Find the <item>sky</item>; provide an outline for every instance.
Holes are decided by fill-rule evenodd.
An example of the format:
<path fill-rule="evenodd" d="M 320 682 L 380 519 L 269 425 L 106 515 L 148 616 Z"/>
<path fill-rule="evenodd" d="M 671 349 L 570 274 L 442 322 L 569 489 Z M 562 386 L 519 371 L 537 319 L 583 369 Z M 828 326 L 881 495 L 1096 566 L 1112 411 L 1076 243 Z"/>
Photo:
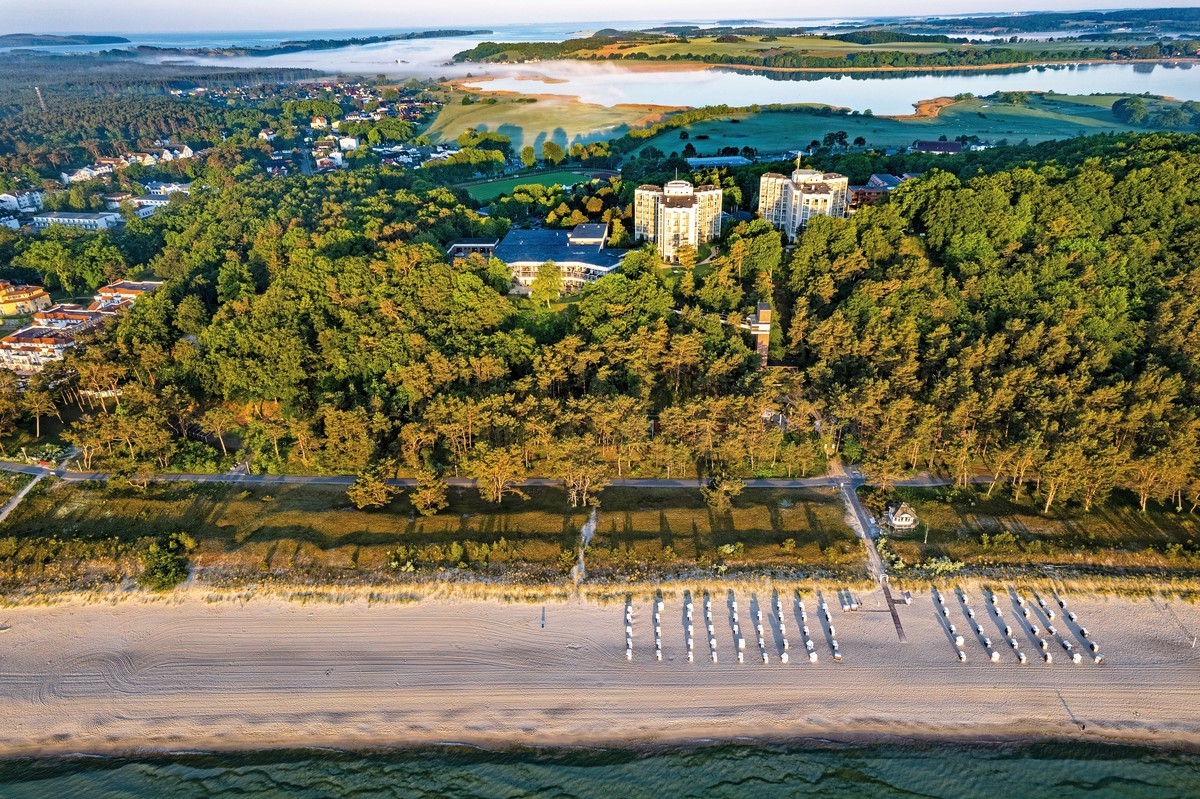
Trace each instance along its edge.
<path fill-rule="evenodd" d="M 448 3 L 425 0 L 204 0 L 190 3 L 134 0 L 9 0 L 0 22 L 0 33 L 118 33 L 281 30 L 287 31 L 389 27 L 408 29 L 432 26 L 470 28 L 516 23 L 655 19 L 687 21 L 730 19 L 816 17 L 831 13 L 848 17 L 861 16 L 990 13 L 1036 10 L 1195 6 L 1198 0 L 1154 0 L 1142 3 L 1131 0 L 916 0 L 901 5 L 892 0 L 843 0 L 832 4 L 802 5 L 792 0 L 752 0 L 741 5 L 725 0 L 607 0 L 601 3 L 576 4 L 568 0 L 454 0 Z"/>

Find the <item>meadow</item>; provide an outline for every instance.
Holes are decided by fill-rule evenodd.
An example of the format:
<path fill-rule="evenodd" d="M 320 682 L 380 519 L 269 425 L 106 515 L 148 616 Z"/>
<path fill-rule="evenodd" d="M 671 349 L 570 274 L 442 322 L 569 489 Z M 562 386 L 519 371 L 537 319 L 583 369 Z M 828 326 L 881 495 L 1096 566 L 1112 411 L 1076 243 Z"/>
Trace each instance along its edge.
<path fill-rule="evenodd" d="M 861 135 L 870 147 L 904 147 L 919 139 L 955 138 L 963 135 L 976 136 L 985 141 L 1034 142 L 1102 133 L 1147 131 L 1116 121 L 1110 107 L 1121 95 L 1076 96 L 1035 94 L 1023 105 L 973 98 L 947 105 L 935 116 L 888 117 L 855 115 L 824 115 L 803 111 L 746 113 L 701 121 L 686 127 L 689 142 L 702 154 L 714 154 L 724 147 L 751 147 L 764 154 L 806 148 L 812 140 L 821 141 L 827 132 L 845 131 L 851 141 Z M 651 146 L 667 152 L 680 151 L 688 142 L 682 141 L 678 130 L 669 130 L 644 142 L 638 150 Z"/>
<path fill-rule="evenodd" d="M 554 96 L 519 98 L 508 95 L 485 96 L 481 100 L 465 105 L 461 103 L 462 94 L 452 93 L 450 100 L 423 133 L 436 143 L 453 141 L 466 129 L 481 129 L 506 135 L 512 140 L 514 151 L 531 144 L 539 153 L 543 142 L 552 141 L 567 149 L 573 143 L 588 143 L 620 137 L 633 128 L 646 126 L 661 120 L 671 108 L 631 105 L 606 106 L 582 103 L 568 97 Z"/>

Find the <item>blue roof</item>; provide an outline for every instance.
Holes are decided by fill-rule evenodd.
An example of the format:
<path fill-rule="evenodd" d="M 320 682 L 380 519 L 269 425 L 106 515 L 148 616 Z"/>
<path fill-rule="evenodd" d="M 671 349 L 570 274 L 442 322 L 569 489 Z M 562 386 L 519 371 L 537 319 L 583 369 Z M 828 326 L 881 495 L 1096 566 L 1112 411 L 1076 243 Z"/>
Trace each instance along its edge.
<path fill-rule="evenodd" d="M 508 264 L 517 263 L 544 263 L 548 261 L 559 263 L 582 263 L 599 267 L 616 267 L 622 260 L 626 251 L 603 248 L 599 245 L 571 245 L 568 230 L 512 230 L 505 237 L 495 251 L 495 257 Z"/>

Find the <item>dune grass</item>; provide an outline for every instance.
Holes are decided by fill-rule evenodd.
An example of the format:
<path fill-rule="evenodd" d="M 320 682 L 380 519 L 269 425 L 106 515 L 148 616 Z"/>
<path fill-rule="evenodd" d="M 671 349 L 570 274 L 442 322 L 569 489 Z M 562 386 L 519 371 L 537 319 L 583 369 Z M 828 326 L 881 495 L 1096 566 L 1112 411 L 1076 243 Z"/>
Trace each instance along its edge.
<path fill-rule="evenodd" d="M 429 518 L 417 515 L 403 496 L 382 510 L 357 510 L 338 487 L 296 485 L 248 488 L 225 484 L 154 484 L 144 491 L 99 484 L 57 483 L 33 492 L 6 523 L 0 542 L 0 581 L 13 587 L 45 580 L 64 584 L 113 582 L 136 574 L 136 549 L 143 538 L 185 531 L 198 542 L 193 561 L 201 572 L 228 586 L 260 579 L 303 584 L 314 581 L 345 580 L 361 583 L 458 568 L 480 576 L 502 578 L 515 572 L 540 582 L 563 581 L 574 560 L 588 509 L 570 507 L 561 489 L 531 489 L 529 501 L 509 498 L 500 507 L 482 502 L 474 490 L 451 490 L 449 509 Z M 745 490 L 730 513 L 713 515 L 696 490 L 611 488 L 603 493 L 596 534 L 588 554 L 589 574 L 632 575 L 702 568 L 728 570 L 765 568 L 854 570 L 862 565 L 862 549 L 842 520 L 843 510 L 833 492 Z"/>
<path fill-rule="evenodd" d="M 896 493 L 914 505 L 922 525 L 917 532 L 892 536 L 887 546 L 907 563 L 914 564 L 943 557 L 975 567 L 992 568 L 1060 566 L 1098 573 L 1124 571 L 1131 575 L 1173 572 L 1183 575 L 1200 571 L 1200 515 L 1154 506 L 1141 513 L 1133 497 L 1120 491 L 1106 504 L 1085 512 L 1075 506 L 1056 506 L 1043 515 L 1039 498 L 1026 495 L 1016 502 L 1009 491 L 999 486 L 990 498 L 982 488 L 963 489 L 901 489 Z"/>

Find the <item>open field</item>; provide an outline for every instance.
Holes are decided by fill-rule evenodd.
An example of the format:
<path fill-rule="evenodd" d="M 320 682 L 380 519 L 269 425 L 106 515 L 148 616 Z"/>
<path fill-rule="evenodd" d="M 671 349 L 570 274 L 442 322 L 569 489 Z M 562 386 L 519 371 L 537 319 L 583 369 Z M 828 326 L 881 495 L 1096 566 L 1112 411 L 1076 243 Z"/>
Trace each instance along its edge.
<path fill-rule="evenodd" d="M 724 147 L 751 147 L 763 153 L 774 153 L 801 148 L 831 132 L 846 131 L 850 140 L 862 135 L 869 147 L 894 147 L 910 145 L 914 140 L 972 135 L 994 142 L 1005 139 L 1014 144 L 1024 140 L 1034 142 L 1100 133 L 1144 132 L 1151 128 L 1130 126 L 1117 121 L 1111 113 L 1111 106 L 1120 96 L 1077 97 L 1062 95 L 1032 95 L 1028 105 L 1003 104 L 981 99 L 971 99 L 947 105 L 936 116 L 882 117 L 834 115 L 826 116 L 803 112 L 769 112 L 706 120 L 687 126 L 690 141 L 701 154 L 712 154 Z M 678 130 L 669 130 L 638 147 L 653 146 L 668 153 L 681 150 L 687 142 L 680 140 Z"/>
<path fill-rule="evenodd" d="M 1019 503 L 1012 500 L 1010 491 L 999 485 L 989 499 L 984 489 L 897 489 L 897 495 L 912 503 L 923 526 L 916 533 L 892 536 L 887 546 L 909 564 L 943 556 L 975 566 L 1034 566 L 1050 564 L 1087 569 L 1109 569 L 1200 571 L 1200 515 L 1173 512 L 1152 504 L 1144 515 L 1139 510 L 1134 497 L 1119 491 L 1110 502 L 1087 513 L 1074 506 L 1052 508 L 1049 514 L 1040 513 L 1042 503 L 1026 494 Z"/>
<path fill-rule="evenodd" d="M 651 593 L 631 596 L 633 661 L 626 661 L 623 603 L 595 604 L 571 600 L 536 605 L 471 602 L 304 604 L 250 597 L 210 602 L 203 590 L 184 591 L 156 602 L 78 603 L 6 609 L 0 692 L 7 722 L 0 726 L 0 756 L 322 746 L 344 748 L 452 742 L 497 746 L 673 743 L 703 739 L 898 736 L 942 740 L 1047 736 L 1183 746 L 1200 746 L 1200 650 L 1190 646 L 1200 623 L 1200 607 L 1167 600 L 1129 600 L 1067 595 L 1079 624 L 1061 620 L 1058 635 L 1046 635 L 1055 661 L 1043 664 L 1034 636 L 1019 628 L 1013 637 L 1030 662 L 1021 666 L 976 586 L 967 585 L 980 616 L 972 621 L 949 584 L 939 586 L 949 599 L 945 619 L 927 589 L 896 610 L 908 642 L 902 644 L 878 589 L 857 596 L 862 610 L 843 614 L 833 592 L 808 584 L 777 583 L 755 592 L 713 593 L 714 664 L 702 625 L 694 642 L 695 662 L 688 663 L 682 585 L 672 586 L 662 611 L 662 662 L 654 658 Z M 737 663 L 730 598 L 739 600 L 746 638 L 746 663 Z M 1078 651 L 1097 641 L 1105 661 L 1072 664 L 1061 644 L 1065 640 Z M 999 642 L 994 663 L 971 621 Z M 763 650 L 753 635 L 751 613 L 763 609 Z M 808 662 L 801 624 L 808 624 L 817 663 Z M 1018 619 L 1012 594 L 1000 594 L 1005 618 Z M 835 632 L 817 611 L 820 599 L 828 600 Z M 960 664 L 950 623 L 965 633 Z M 790 663 L 783 663 L 783 621 L 791 640 Z M 807 607 L 806 621 L 792 592 L 798 587 Z M 703 625 L 701 596 L 695 593 L 696 624 Z M 777 615 L 772 600 L 776 589 L 783 604 Z M 832 658 L 835 635 L 842 661 Z"/>
<path fill-rule="evenodd" d="M 403 496 L 385 510 L 357 511 L 338 487 L 289 485 L 250 489 L 227 484 L 154 484 L 144 491 L 91 484 L 54 483 L 48 480 L 27 497 L 0 531 L 0 582 L 13 586 L 98 585 L 137 573 L 135 547 L 140 538 L 186 531 L 199 542 L 194 558 L 200 580 L 306 582 L 317 580 L 387 582 L 406 572 L 408 562 L 416 571 L 461 567 L 485 575 L 530 577 L 543 581 L 563 581 L 572 563 L 588 510 L 570 507 L 561 489 L 531 489 L 528 502 L 510 497 L 500 507 L 482 502 L 475 491 L 451 490 L 451 507 L 434 517 L 417 516 Z M 602 493 L 596 533 L 587 556 L 589 575 L 598 576 L 708 567 L 858 570 L 864 560 L 861 546 L 843 521 L 843 508 L 832 490 L 745 490 L 729 514 L 714 516 L 696 490 L 611 488 Z"/>
<path fill-rule="evenodd" d="M 862 52 L 877 51 L 923 53 L 940 53 L 960 46 L 933 42 L 893 42 L 881 44 L 864 45 L 812 36 L 778 37 L 776 41 L 763 41 L 763 36 L 745 36 L 734 42 L 718 42 L 715 37 L 694 37 L 685 42 L 670 40 L 633 46 L 614 45 L 593 51 L 580 51 L 589 54 L 594 52 L 602 55 L 643 53 L 650 57 L 662 56 L 666 57 L 692 55 L 701 58 L 707 56 L 745 56 L 760 57 L 792 53 L 827 58 Z"/>
<path fill-rule="evenodd" d="M 567 186 L 591 180 L 591 175 L 585 171 L 558 170 L 549 172 L 474 184 L 466 187 L 467 192 L 477 201 L 486 202 L 494 199 L 503 194 L 511 194 L 517 186 L 537 184 L 544 186 L 560 185 Z"/>
<path fill-rule="evenodd" d="M 649 106 L 623 105 L 606 106 L 582 103 L 568 97 L 547 95 L 537 97 L 535 102 L 518 101 L 507 95 L 492 96 L 496 103 L 482 101 L 466 105 L 455 102 L 459 96 L 455 95 L 423 133 L 436 142 L 452 142 L 466 129 L 484 129 L 511 137 L 515 151 L 526 145 L 533 145 L 539 154 L 544 141 L 553 141 L 566 148 L 575 143 L 586 143 L 619 137 L 634 127 L 642 127 L 660 121 L 669 109 Z"/>

